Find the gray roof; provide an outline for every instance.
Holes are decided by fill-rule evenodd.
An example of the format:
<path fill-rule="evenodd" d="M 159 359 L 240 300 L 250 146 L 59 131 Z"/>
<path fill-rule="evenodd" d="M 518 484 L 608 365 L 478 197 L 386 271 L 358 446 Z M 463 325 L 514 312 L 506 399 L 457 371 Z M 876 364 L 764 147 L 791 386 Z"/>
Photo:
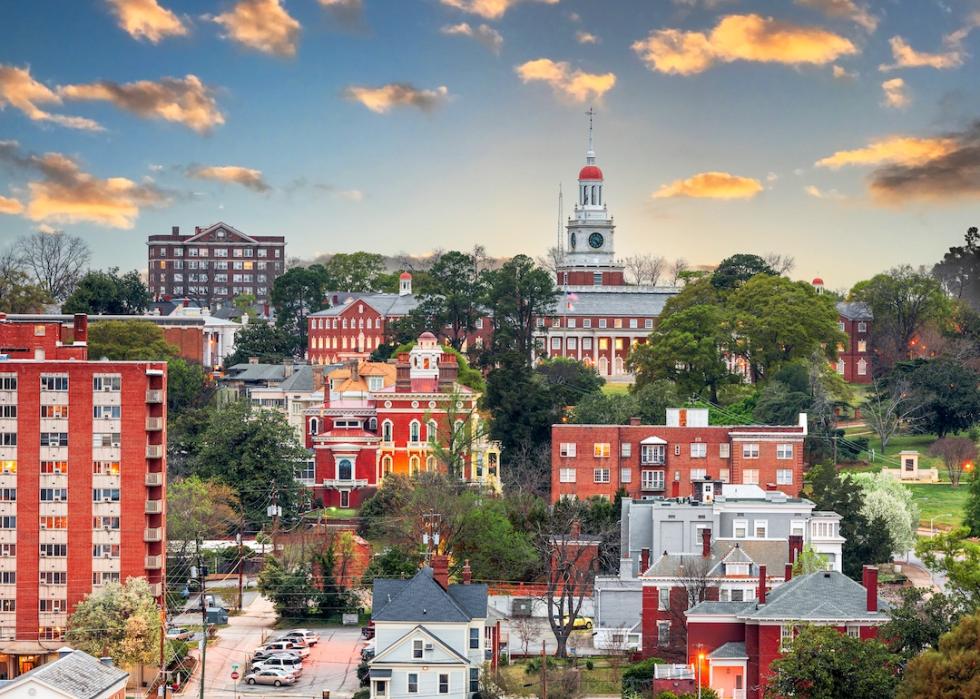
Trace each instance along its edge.
<path fill-rule="evenodd" d="M 20 676 L 4 686 L 8 688 L 32 678 L 78 699 L 94 699 L 128 676 L 128 672 L 117 667 L 104 664 L 92 656 L 78 650 L 74 650 L 55 661 L 40 666 Z"/>
<path fill-rule="evenodd" d="M 718 615 L 738 615 L 755 606 L 755 601 L 742 602 L 722 601 L 704 601 L 699 603 L 687 610 L 686 614 L 691 615 L 699 614 Z"/>
<path fill-rule="evenodd" d="M 866 608 L 866 590 L 861 584 L 836 571 L 826 571 L 801 576 L 779 586 L 769 593 L 764 605 L 753 604 L 754 608 L 740 617 L 750 619 L 830 619 L 843 621 L 872 618 L 885 620 L 889 618 L 886 610 L 891 606 L 879 598 L 877 612 L 869 612 Z"/>
<path fill-rule="evenodd" d="M 767 576 L 780 576 L 784 574 L 785 565 L 789 560 L 789 546 L 787 540 L 775 539 L 741 540 L 717 539 L 712 541 L 707 562 L 708 575 L 715 576 L 725 575 L 720 562 L 735 563 L 747 563 L 767 566 Z M 705 560 L 699 553 L 675 553 L 660 556 L 642 575 L 646 577 L 685 577 L 684 567 L 690 568 L 694 567 L 700 573 L 706 569 L 698 562 Z"/>
<path fill-rule="evenodd" d="M 616 287 L 624 289 L 620 291 L 575 291 L 578 300 L 568 301 L 567 297 L 559 297 L 556 307 L 558 315 L 625 316 L 659 316 L 668 300 L 678 292 L 671 289 L 659 289 L 646 291 L 630 290 L 630 287 Z"/>
<path fill-rule="evenodd" d="M 314 391 L 313 371 L 313 367 L 309 365 L 301 365 L 294 368 L 293 374 L 282 381 L 278 388 L 285 392 L 289 392 L 308 393 Z"/>
<path fill-rule="evenodd" d="M 226 374 L 225 379 L 248 382 L 267 381 L 279 382 L 283 380 L 285 373 L 285 367 L 281 364 L 263 364 L 241 363 L 229 367 Z"/>
<path fill-rule="evenodd" d="M 425 567 L 409 580 L 375 579 L 373 586 L 372 607 L 372 618 L 376 621 L 447 622 L 468 622 L 474 618 L 487 618 L 487 588 L 485 584 L 451 585 L 445 590 L 433 579 L 432 568 Z"/>
<path fill-rule="evenodd" d="M 863 302 L 839 302 L 835 304 L 839 315 L 851 320 L 873 320 L 873 313 L 869 305 Z"/>
<path fill-rule="evenodd" d="M 325 295 L 330 299 L 337 298 L 339 302 L 328 308 L 309 315 L 312 317 L 329 317 L 338 315 L 348 308 L 347 300 L 365 302 L 383 316 L 405 316 L 419 305 L 419 300 L 414 294 L 380 293 L 329 292 Z"/>
<path fill-rule="evenodd" d="M 747 659 L 746 647 L 744 642 L 727 642 L 708 655 L 709 659 Z"/>

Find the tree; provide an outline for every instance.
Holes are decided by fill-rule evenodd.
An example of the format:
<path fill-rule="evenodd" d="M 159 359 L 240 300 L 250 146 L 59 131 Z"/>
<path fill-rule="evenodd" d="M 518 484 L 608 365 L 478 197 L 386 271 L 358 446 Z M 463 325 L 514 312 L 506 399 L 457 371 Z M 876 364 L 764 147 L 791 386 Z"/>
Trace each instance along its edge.
<path fill-rule="evenodd" d="M 758 382 L 766 378 L 784 364 L 797 360 L 808 360 L 818 352 L 828 360 L 835 360 L 838 346 L 846 342 L 846 337 L 838 328 L 838 314 L 831 297 L 817 293 L 812 286 L 803 282 L 794 282 L 784 277 L 761 274 L 751 278 L 732 292 L 727 301 L 733 319 L 734 353 L 745 357 L 749 364 L 752 380 Z"/>
<path fill-rule="evenodd" d="M 471 255 L 456 251 L 450 251 L 438 256 L 430 269 L 427 288 L 420 296 L 420 305 L 411 313 L 417 317 L 416 326 L 440 333 L 444 332 L 451 346 L 457 350 L 461 350 L 469 334 L 475 330 L 477 321 L 485 314 L 482 304 L 485 291 L 485 278 L 479 274 L 476 259 Z"/>
<path fill-rule="evenodd" d="M 677 286 L 682 279 L 683 275 L 689 268 L 688 262 L 683 258 L 676 258 L 668 267 L 668 275 L 671 279 L 670 286 Z"/>
<path fill-rule="evenodd" d="M 452 551 L 455 561 L 468 560 L 475 580 L 524 580 L 527 573 L 539 563 L 537 554 L 526 533 L 516 530 L 508 518 L 505 504 L 502 500 L 488 497 L 478 500 L 478 505 L 467 510 L 464 514 L 462 524 Z"/>
<path fill-rule="evenodd" d="M 167 395 L 168 415 L 180 414 L 193 404 L 203 402 L 206 396 L 204 392 L 207 380 L 204 370 L 200 365 L 188 362 L 182 358 L 178 357 L 168 360 Z"/>
<path fill-rule="evenodd" d="M 930 570 L 939 573 L 947 578 L 947 593 L 957 602 L 972 610 L 980 609 L 980 545 L 968 538 L 968 529 L 960 528 L 949 532 L 937 534 L 931 537 L 919 539 L 916 548 L 916 553 Z"/>
<path fill-rule="evenodd" d="M 665 424 L 667 408 L 676 407 L 684 403 L 679 396 L 674 384 L 666 380 L 658 380 L 634 388 L 629 394 L 608 394 L 600 392 L 586 396 L 572 409 L 571 421 L 578 424 L 628 424 L 631 417 L 640 417 L 642 424 Z"/>
<path fill-rule="evenodd" d="M 326 300 L 329 278 L 326 268 L 322 265 L 315 264 L 308 267 L 295 267 L 276 278 L 273 284 L 270 299 L 276 313 L 276 326 L 294 340 L 293 356 L 302 356 L 307 347 L 308 329 L 307 319 L 310 314 L 328 307 Z"/>
<path fill-rule="evenodd" d="M 196 475 L 173 480 L 167 487 L 167 536 L 170 544 L 180 544 L 185 551 L 189 543 L 225 537 L 237 529 L 240 518 L 238 513 L 239 501 L 236 491 L 228 484 L 215 480 L 204 480 Z"/>
<path fill-rule="evenodd" d="M 920 428 L 941 437 L 972 427 L 980 418 L 980 373 L 958 361 L 940 357 L 932 360 L 920 360 L 900 368 L 903 372 L 908 371 L 907 377 L 912 399 L 921 405 L 921 417 Z"/>
<path fill-rule="evenodd" d="M 964 471 L 974 468 L 977 458 L 977 448 L 975 442 L 968 437 L 955 437 L 947 436 L 935 441 L 929 448 L 929 454 L 942 459 L 953 487 L 958 487 Z"/>
<path fill-rule="evenodd" d="M 886 450 L 888 443 L 900 430 L 910 428 L 918 422 L 919 405 L 913 398 L 909 382 L 905 379 L 900 379 L 886 387 L 877 380 L 872 381 L 872 389 L 867 395 L 861 406 L 861 411 L 866 424 L 873 430 L 881 442 L 882 453 Z"/>
<path fill-rule="evenodd" d="M 306 560 L 297 564 L 287 565 L 275 556 L 267 556 L 265 564 L 258 577 L 258 588 L 272 601 L 277 614 L 282 619 L 302 619 L 310 615 L 316 602 L 318 592 L 313 583 L 312 568 Z"/>
<path fill-rule="evenodd" d="M 646 284 L 656 286 L 666 271 L 667 263 L 664 257 L 647 254 L 637 254 L 624 259 L 623 264 L 628 282 L 637 285 L 642 285 Z"/>
<path fill-rule="evenodd" d="M 29 271 L 35 282 L 48 296 L 56 301 L 64 301 L 73 291 L 89 261 L 91 255 L 88 245 L 79 237 L 66 234 L 60 231 L 49 233 L 39 232 L 23 237 L 18 241 L 16 246 L 19 251 L 22 262 Z"/>
<path fill-rule="evenodd" d="M 32 283 L 20 260 L 13 249 L 9 249 L 0 254 L 0 311 L 7 313 L 38 313 L 43 311 L 45 304 L 50 303 L 51 299 L 41 286 Z"/>
<path fill-rule="evenodd" d="M 925 650 L 939 648 L 939 638 L 953 627 L 966 611 L 961 603 L 940 592 L 927 591 L 923 588 L 912 587 L 901 590 L 901 604 L 893 604 L 889 612 L 890 620 L 880 631 L 879 637 L 885 641 L 890 649 L 907 660 L 915 657 Z"/>
<path fill-rule="evenodd" d="M 674 382 L 680 392 L 686 395 L 699 395 L 706 392 L 712 403 L 718 403 L 718 390 L 721 385 L 738 382 L 739 378 L 731 373 L 725 360 L 725 352 L 732 338 L 722 307 L 713 305 L 696 305 L 671 314 L 652 332 L 647 343 L 638 345 L 630 355 L 629 363 L 637 374 L 637 384 L 641 386 L 648 382 L 664 379 Z"/>
<path fill-rule="evenodd" d="M 772 252 L 766 254 L 763 258 L 765 262 L 776 274 L 783 275 L 787 274 L 795 268 L 795 259 L 793 256 Z"/>
<path fill-rule="evenodd" d="M 938 281 L 924 271 L 906 265 L 891 269 L 868 280 L 860 282 L 851 289 L 848 300 L 867 303 L 871 308 L 875 321 L 872 343 L 874 350 L 874 359 L 880 368 L 890 367 L 894 362 L 907 357 L 913 348 L 912 341 L 930 323 L 943 325 L 950 315 L 950 303 Z"/>
<path fill-rule="evenodd" d="M 150 321 L 136 320 L 116 321 L 102 320 L 90 324 L 88 338 L 89 356 L 94 359 L 104 358 L 114 361 L 130 361 L 134 360 L 163 361 L 176 357 L 179 351 L 177 347 L 167 342 L 161 327 Z"/>
<path fill-rule="evenodd" d="M 873 639 L 864 640 L 851 637 L 827 626 L 804 626 L 786 651 L 770 665 L 771 673 L 766 684 L 766 697 L 794 696 L 803 699 L 838 699 L 843 696 L 852 699 L 879 699 L 892 696 L 898 683 L 899 658 L 888 650 L 880 641 Z"/>
<path fill-rule="evenodd" d="M 499 363 L 505 354 L 512 354 L 530 366 L 535 348 L 534 336 L 537 331 L 536 320 L 553 313 L 558 294 L 554 281 L 547 271 L 536 266 L 532 259 L 524 255 L 517 255 L 502 265 L 499 269 L 485 273 L 484 278 L 487 285 L 487 304 L 490 310 L 494 329 L 492 355 L 495 363 Z"/>
<path fill-rule="evenodd" d="M 904 553 L 913 549 L 916 542 L 916 532 L 919 522 L 919 510 L 912 497 L 911 491 L 900 482 L 886 477 L 882 474 L 872 474 L 855 474 L 851 476 L 862 488 L 863 496 L 862 514 L 870 521 L 879 519 L 885 522 L 894 548 L 894 553 Z"/>
<path fill-rule="evenodd" d="M 302 504 L 300 489 L 295 479 L 296 465 L 308 458 L 307 450 L 298 443 L 293 429 L 282 414 L 270 410 L 254 409 L 247 401 L 231 402 L 212 412 L 207 426 L 201 435 L 199 447 L 192 460 L 196 472 L 201 478 L 218 480 L 232 487 L 237 493 L 246 526 L 255 531 L 269 520 L 266 511 L 273 494 L 286 519 L 296 516 Z"/>
<path fill-rule="evenodd" d="M 485 440 L 487 429 L 476 408 L 465 410 L 459 406 L 463 406 L 465 397 L 455 387 L 445 404 L 445 417 L 437 421 L 436 434 L 429 434 L 429 445 L 432 455 L 445 469 L 446 474 L 453 479 L 465 479 L 466 469 L 474 455 L 476 448 Z M 426 423 L 436 418 L 432 415 L 427 413 L 423 418 Z"/>
<path fill-rule="evenodd" d="M 348 254 L 340 253 L 334 255 L 323 265 L 327 275 L 328 286 L 332 291 L 362 292 L 383 291 L 382 287 L 386 281 L 386 276 L 383 256 L 376 253 L 358 252 Z"/>
<path fill-rule="evenodd" d="M 107 314 L 114 315 L 138 315 L 146 312 L 152 299 L 148 290 L 135 269 L 120 276 L 118 268 L 114 267 L 104 271 L 89 271 L 79 279 L 72 292 L 66 299 L 62 307 L 62 312 L 67 314 L 82 313 L 93 315 Z"/>
<path fill-rule="evenodd" d="M 605 382 L 598 374 L 594 368 L 574 359 L 559 357 L 541 360 L 534 368 L 534 375 L 541 380 L 550 393 L 553 405 L 559 410 L 577 403 L 585 397 L 598 393 Z"/>
<path fill-rule="evenodd" d="M 506 356 L 501 365 L 491 370 L 487 378 L 487 388 L 483 398 L 485 408 L 491 415 L 490 438 L 501 443 L 505 461 L 510 461 L 510 455 L 523 449 L 532 449 L 537 446 L 550 443 L 551 425 L 559 420 L 550 392 L 541 380 L 537 379 L 529 365 L 514 353 Z"/>
<path fill-rule="evenodd" d="M 964 507 L 964 524 L 969 530 L 971 536 L 980 537 L 980 471 L 974 469 L 973 475 L 970 481 L 970 489 L 967 501 Z"/>
<path fill-rule="evenodd" d="M 933 267 L 932 274 L 942 286 L 946 293 L 953 298 L 961 299 L 967 303 L 975 310 L 980 310 L 980 232 L 976 226 L 968 228 L 963 246 L 951 246 L 943 259 Z"/>
<path fill-rule="evenodd" d="M 812 573 L 826 570 L 827 566 L 827 561 L 808 544 L 806 544 L 793 564 L 792 571 L 793 578 Z"/>
<path fill-rule="evenodd" d="M 264 363 L 278 363 L 288 357 L 292 357 L 296 347 L 296 341 L 284 329 L 270 325 L 263 321 L 252 321 L 245 325 L 236 335 L 235 352 L 224 359 L 225 367 L 246 363 L 253 357 Z"/>
<path fill-rule="evenodd" d="M 955 699 L 980 696 L 980 673 L 976 672 L 980 663 L 980 612 L 974 611 L 971 615 L 963 617 L 954 629 L 940 638 L 938 650 L 929 650 L 909 662 L 905 670 L 903 681 L 896 695 L 898 699 Z"/>
<path fill-rule="evenodd" d="M 151 663 L 158 657 L 160 633 L 160 614 L 148 583 L 144 578 L 130 577 L 123 584 L 110 583 L 92 592 L 76 605 L 75 610 L 69 618 L 66 640 L 73 648 L 84 651 L 96 657 L 110 656 L 120 666 L 130 668 L 140 664 Z"/>
<path fill-rule="evenodd" d="M 760 274 L 772 276 L 778 275 L 776 271 L 769 265 L 765 259 L 757 255 L 741 253 L 729 257 L 723 260 L 714 271 L 711 276 L 711 284 L 718 290 L 732 290 L 743 284 L 753 277 Z"/>

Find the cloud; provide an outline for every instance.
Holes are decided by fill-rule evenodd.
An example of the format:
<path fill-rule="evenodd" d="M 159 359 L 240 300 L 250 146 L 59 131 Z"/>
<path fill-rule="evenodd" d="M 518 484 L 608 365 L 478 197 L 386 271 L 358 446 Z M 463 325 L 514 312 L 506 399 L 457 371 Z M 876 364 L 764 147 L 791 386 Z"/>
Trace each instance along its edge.
<path fill-rule="evenodd" d="M 575 36 L 578 43 L 583 44 L 587 44 L 594 45 L 599 43 L 599 38 L 595 35 L 589 32 L 585 31 L 578 31 Z"/>
<path fill-rule="evenodd" d="M 94 131 L 103 131 L 102 127 L 95 121 L 81 117 L 53 114 L 43 109 L 38 105 L 62 105 L 62 99 L 57 93 L 33 78 L 30 73 L 30 69 L 0 64 L 0 110 L 8 105 L 20 111 L 31 120 L 52 123 L 71 128 Z"/>
<path fill-rule="evenodd" d="M 227 166 L 192 166 L 186 171 L 189 176 L 198 179 L 207 179 L 221 182 L 237 184 L 257 192 L 267 192 L 272 188 L 266 183 L 260 170 L 238 166 L 225 165 Z"/>
<path fill-rule="evenodd" d="M 868 9 L 851 0 L 796 0 L 796 4 L 816 10 L 831 18 L 848 20 L 857 24 L 869 32 L 874 32 L 878 24 L 878 18 L 871 14 Z"/>
<path fill-rule="evenodd" d="M 851 81 L 856 79 L 859 74 L 855 71 L 848 71 L 841 66 L 836 64 L 832 66 L 832 74 L 835 79 Z"/>
<path fill-rule="evenodd" d="M 101 179 L 81 170 L 77 161 L 68 156 L 53 152 L 43 154 L 23 153 L 15 141 L 0 141 L 0 162 L 14 169 L 39 175 L 40 179 L 29 181 L 27 185 L 30 197 L 24 214 L 29 220 L 53 223 L 69 223 L 88 222 L 110 227 L 128 229 L 133 227 L 142 207 L 167 204 L 170 196 L 150 183 L 138 184 L 124 177 Z"/>
<path fill-rule="evenodd" d="M 159 5 L 158 0 L 107 0 L 111 10 L 117 17 L 119 27 L 135 39 L 144 38 L 154 44 L 169 36 L 183 36 L 188 33 L 188 29 L 184 22 L 171 11 Z"/>
<path fill-rule="evenodd" d="M 337 196 L 348 201 L 355 202 L 359 202 L 363 201 L 365 195 L 361 190 L 353 189 L 348 190 L 341 190 L 337 192 Z"/>
<path fill-rule="evenodd" d="M 489 49 L 494 53 L 499 55 L 503 44 L 503 37 L 498 31 L 486 24 L 481 24 L 475 27 L 466 22 L 462 22 L 457 24 L 443 26 L 440 31 L 445 35 L 456 36 L 466 36 L 474 39 Z"/>
<path fill-rule="evenodd" d="M 448 6 L 492 20 L 500 19 L 511 7 L 528 0 L 441 0 L 442 4 Z M 558 4 L 559 0 L 535 0 L 550 5 Z"/>
<path fill-rule="evenodd" d="M 71 100 L 85 100 L 108 101 L 120 108 L 144 118 L 154 118 L 181 124 L 200 133 L 208 132 L 214 127 L 224 124 L 224 118 L 216 103 L 213 90 L 194 75 L 187 75 L 183 79 L 170 77 L 156 81 L 140 81 L 122 84 L 111 81 L 103 81 L 87 84 L 65 86 L 59 89 L 59 95 Z"/>
<path fill-rule="evenodd" d="M 891 136 L 873 142 L 862 148 L 838 151 L 816 162 L 815 166 L 836 169 L 846 166 L 893 164 L 911 165 L 924 162 L 947 155 L 956 148 L 956 139 L 947 137 L 926 138 L 903 136 Z"/>
<path fill-rule="evenodd" d="M 22 213 L 24 206 L 19 200 L 12 198 L 8 198 L 0 195 L 0 214 L 16 215 Z"/>
<path fill-rule="evenodd" d="M 900 36 L 891 37 L 890 42 L 894 63 L 890 64 L 882 64 L 879 69 L 884 72 L 900 68 L 929 67 L 942 70 L 956 68 L 962 65 L 965 57 L 965 52 L 959 44 L 950 45 L 945 52 L 937 53 L 920 52 L 915 50 Z"/>
<path fill-rule="evenodd" d="M 763 190 L 763 186 L 757 179 L 738 176 L 724 172 L 705 172 L 696 174 L 689 178 L 676 180 L 669 184 L 664 185 L 652 195 L 654 199 L 679 197 L 719 199 L 751 199 Z"/>
<path fill-rule="evenodd" d="M 357 28 L 363 25 L 363 0 L 319 0 L 320 5 L 324 7 L 334 20 L 340 24 L 350 28 Z"/>
<path fill-rule="evenodd" d="M 884 81 L 881 85 L 884 93 L 884 100 L 883 104 L 888 107 L 899 109 L 907 107 L 911 103 L 911 99 L 906 90 L 906 84 L 902 78 L 896 78 Z"/>
<path fill-rule="evenodd" d="M 413 107 L 425 112 L 430 112 L 446 103 L 449 98 L 448 87 L 440 86 L 434 89 L 419 89 L 408 83 L 390 83 L 378 87 L 356 86 L 348 86 L 343 93 L 347 99 L 361 104 L 375 113 L 385 114 L 395 107 Z"/>
<path fill-rule="evenodd" d="M 744 15 L 730 15 L 723 17 L 709 33 L 668 29 L 654 31 L 645 39 L 634 42 L 632 48 L 651 70 L 669 74 L 690 75 L 705 71 L 717 62 L 745 61 L 794 65 L 807 64 L 822 65 L 832 62 L 841 56 L 858 53 L 851 40 L 819 27 L 802 26 L 754 14 Z"/>
<path fill-rule="evenodd" d="M 557 95 L 579 102 L 601 100 L 604 94 L 613 88 L 616 82 L 616 75 L 610 72 L 602 74 L 588 73 L 578 69 L 573 70 L 568 62 L 560 61 L 556 62 L 546 58 L 542 58 L 526 62 L 514 68 L 522 82 L 542 81 L 549 84 Z"/>
<path fill-rule="evenodd" d="M 232 10 L 214 17 L 213 21 L 223 26 L 227 37 L 257 51 L 285 57 L 295 56 L 301 25 L 282 6 L 279 0 L 239 0 Z"/>
<path fill-rule="evenodd" d="M 845 196 L 835 189 L 823 190 L 814 185 L 808 185 L 804 187 L 804 192 L 811 197 L 819 199 L 836 200 L 842 200 L 846 198 Z"/>

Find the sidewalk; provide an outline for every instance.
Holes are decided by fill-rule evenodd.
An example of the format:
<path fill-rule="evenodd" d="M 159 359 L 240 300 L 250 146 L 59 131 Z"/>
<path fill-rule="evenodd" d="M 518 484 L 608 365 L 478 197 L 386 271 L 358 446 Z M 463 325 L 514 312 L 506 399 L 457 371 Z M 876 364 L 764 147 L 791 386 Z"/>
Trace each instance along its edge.
<path fill-rule="evenodd" d="M 909 580 L 914 586 L 933 590 L 938 592 L 941 589 L 935 583 L 932 576 L 929 571 L 917 562 L 898 560 L 894 560 L 893 564 L 901 566 L 901 571 Z"/>

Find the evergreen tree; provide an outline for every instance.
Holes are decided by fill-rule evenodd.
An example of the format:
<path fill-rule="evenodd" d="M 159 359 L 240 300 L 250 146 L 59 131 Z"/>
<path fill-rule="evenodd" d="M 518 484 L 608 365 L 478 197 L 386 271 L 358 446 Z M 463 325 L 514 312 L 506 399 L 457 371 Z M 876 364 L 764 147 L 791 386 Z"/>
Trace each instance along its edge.
<path fill-rule="evenodd" d="M 980 612 L 974 611 L 971 615 L 963 618 L 953 630 L 940 638 L 938 650 L 930 650 L 910 661 L 905 670 L 903 681 L 896 696 L 900 699 L 960 699 L 980 696 Z"/>
<path fill-rule="evenodd" d="M 974 464 L 974 472 L 970 482 L 970 486 L 968 498 L 964 508 L 964 525 L 969 529 L 971 537 L 980 537 L 980 470 L 978 470 Z"/>

